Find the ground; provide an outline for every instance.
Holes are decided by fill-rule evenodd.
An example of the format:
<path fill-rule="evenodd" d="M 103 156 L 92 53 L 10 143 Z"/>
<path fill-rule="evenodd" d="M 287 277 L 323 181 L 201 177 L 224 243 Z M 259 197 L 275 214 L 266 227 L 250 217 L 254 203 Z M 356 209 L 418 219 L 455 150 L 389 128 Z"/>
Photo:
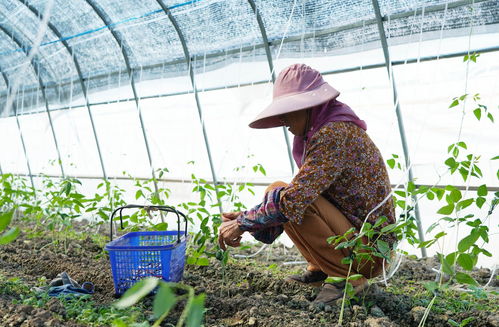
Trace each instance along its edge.
<path fill-rule="evenodd" d="M 152 299 L 148 298 L 133 309 L 118 310 L 109 305 L 115 301 L 114 290 L 108 258 L 103 250 L 104 240 L 94 235 L 90 237 L 74 236 L 65 243 L 44 236 L 23 234 L 15 242 L 0 247 L 0 326 L 108 326 L 119 320 L 124 322 L 123 326 L 131 325 L 133 321 L 147 321 L 151 315 Z M 283 266 L 282 261 L 302 260 L 294 250 L 276 246 L 265 251 L 254 259 L 231 259 L 224 269 L 217 260 L 212 260 L 209 266 L 186 266 L 183 282 L 194 287 L 197 293 L 207 293 L 205 326 L 335 326 L 338 321 L 340 305 L 316 306 L 311 303 L 317 293 L 317 289 L 289 283 L 282 280 L 285 276 L 303 268 L 295 265 Z M 432 295 L 422 286 L 426 282 L 435 280 L 436 274 L 431 268 L 439 267 L 434 258 L 421 260 L 404 259 L 400 268 L 387 285 L 374 279 L 366 296 L 346 308 L 344 326 L 418 326 Z M 477 290 L 473 293 L 448 289 L 438 296 L 425 326 L 451 326 L 452 320 L 463 326 L 499 326 L 498 300 L 497 293 Z M 92 281 L 96 286 L 94 295 L 90 299 L 70 300 L 60 300 L 37 294 L 30 290 L 30 287 L 44 285 L 63 270 L 79 282 Z M 491 272 L 487 269 L 474 271 L 473 276 L 483 285 L 488 281 Z M 179 304 L 162 325 L 169 326 L 174 325 L 183 305 Z M 492 285 L 497 291 L 498 281 L 494 279 Z"/>

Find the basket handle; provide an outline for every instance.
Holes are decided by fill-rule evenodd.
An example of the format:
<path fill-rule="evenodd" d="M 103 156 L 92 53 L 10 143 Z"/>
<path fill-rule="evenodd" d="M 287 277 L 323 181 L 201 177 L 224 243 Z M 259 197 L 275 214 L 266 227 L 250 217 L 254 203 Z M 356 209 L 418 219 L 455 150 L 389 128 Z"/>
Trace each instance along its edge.
<path fill-rule="evenodd" d="M 124 206 L 115 209 L 112 213 L 110 219 L 110 241 L 114 240 L 113 239 L 113 219 L 117 212 L 119 212 L 121 229 L 123 229 L 123 222 L 122 213 L 123 209 L 128 209 L 132 208 L 137 209 L 145 209 L 150 217 L 150 211 L 158 211 L 171 212 L 176 214 L 177 218 L 177 243 L 181 242 L 180 241 L 180 216 L 184 217 L 185 225 L 185 234 L 187 237 L 187 217 L 181 212 L 175 209 L 175 208 L 171 206 L 139 205 L 132 204 Z"/>

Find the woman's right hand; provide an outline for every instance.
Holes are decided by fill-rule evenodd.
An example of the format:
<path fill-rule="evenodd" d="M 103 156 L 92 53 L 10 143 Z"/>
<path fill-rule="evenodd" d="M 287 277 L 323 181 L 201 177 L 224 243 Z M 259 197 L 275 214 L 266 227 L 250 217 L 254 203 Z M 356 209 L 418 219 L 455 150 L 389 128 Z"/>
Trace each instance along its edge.
<path fill-rule="evenodd" d="M 237 219 L 241 214 L 240 210 L 239 212 L 236 212 L 222 213 L 222 222 L 226 222 Z"/>

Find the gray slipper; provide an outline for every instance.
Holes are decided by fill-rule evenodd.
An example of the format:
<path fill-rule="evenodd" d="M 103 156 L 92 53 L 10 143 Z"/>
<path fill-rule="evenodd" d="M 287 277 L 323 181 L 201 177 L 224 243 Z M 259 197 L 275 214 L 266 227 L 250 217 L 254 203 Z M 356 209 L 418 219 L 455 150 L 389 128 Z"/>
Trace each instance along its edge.
<path fill-rule="evenodd" d="M 72 287 L 81 288 L 81 286 L 74 280 L 73 279 L 72 280 L 66 272 L 61 272 L 63 273 L 58 274 L 56 278 L 55 278 L 49 283 L 49 287 L 59 286 L 68 285 L 68 284 L 74 286 Z"/>

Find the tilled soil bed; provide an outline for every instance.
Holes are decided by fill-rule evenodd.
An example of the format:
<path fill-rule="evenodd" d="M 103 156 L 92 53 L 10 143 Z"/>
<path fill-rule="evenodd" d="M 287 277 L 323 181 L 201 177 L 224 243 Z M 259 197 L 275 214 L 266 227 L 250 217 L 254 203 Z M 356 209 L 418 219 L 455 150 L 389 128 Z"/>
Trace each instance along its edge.
<path fill-rule="evenodd" d="M 263 252 L 256 260 L 250 259 L 231 260 L 225 269 L 215 260 L 208 266 L 186 266 L 183 282 L 194 287 L 197 293 L 206 293 L 206 305 L 205 326 L 336 326 L 339 317 L 340 305 L 317 306 L 312 303 L 319 289 L 284 282 L 283 277 L 297 270 L 297 266 L 280 266 L 282 259 L 300 259 L 295 251 L 275 247 L 271 252 Z M 29 239 L 21 235 L 14 243 L 0 247 L 0 274 L 7 278 L 18 278 L 30 287 L 39 284 L 41 277 L 51 280 L 64 271 L 79 282 L 90 281 L 95 284 L 95 293 L 92 298 L 96 305 L 108 305 L 115 301 L 113 281 L 107 256 L 91 238 L 76 241 L 71 240 L 67 251 L 42 238 Z M 432 295 L 422 287 L 423 282 L 435 280 L 436 272 L 431 268 L 438 268 L 438 264 L 433 258 L 422 260 L 405 259 L 400 268 L 387 285 L 378 281 L 373 281 L 366 296 L 346 308 L 343 326 L 418 326 Z M 426 326 L 450 326 L 450 319 L 460 323 L 468 317 L 474 318 L 465 326 L 499 326 L 498 303 L 497 294 L 489 294 L 487 298 L 481 299 L 463 292 L 453 291 L 447 294 L 441 294 L 426 322 Z M 41 307 L 12 303 L 20 297 L 4 290 L 0 296 L 0 326 L 88 326 L 88 323 L 70 320 L 58 299 L 52 299 Z M 474 271 L 474 277 L 483 285 L 489 280 L 491 272 L 487 269 Z M 174 324 L 182 309 L 181 303 L 162 325 Z M 151 298 L 143 303 L 144 308 L 151 308 Z M 493 279 L 492 286 L 497 287 L 497 280 Z"/>

